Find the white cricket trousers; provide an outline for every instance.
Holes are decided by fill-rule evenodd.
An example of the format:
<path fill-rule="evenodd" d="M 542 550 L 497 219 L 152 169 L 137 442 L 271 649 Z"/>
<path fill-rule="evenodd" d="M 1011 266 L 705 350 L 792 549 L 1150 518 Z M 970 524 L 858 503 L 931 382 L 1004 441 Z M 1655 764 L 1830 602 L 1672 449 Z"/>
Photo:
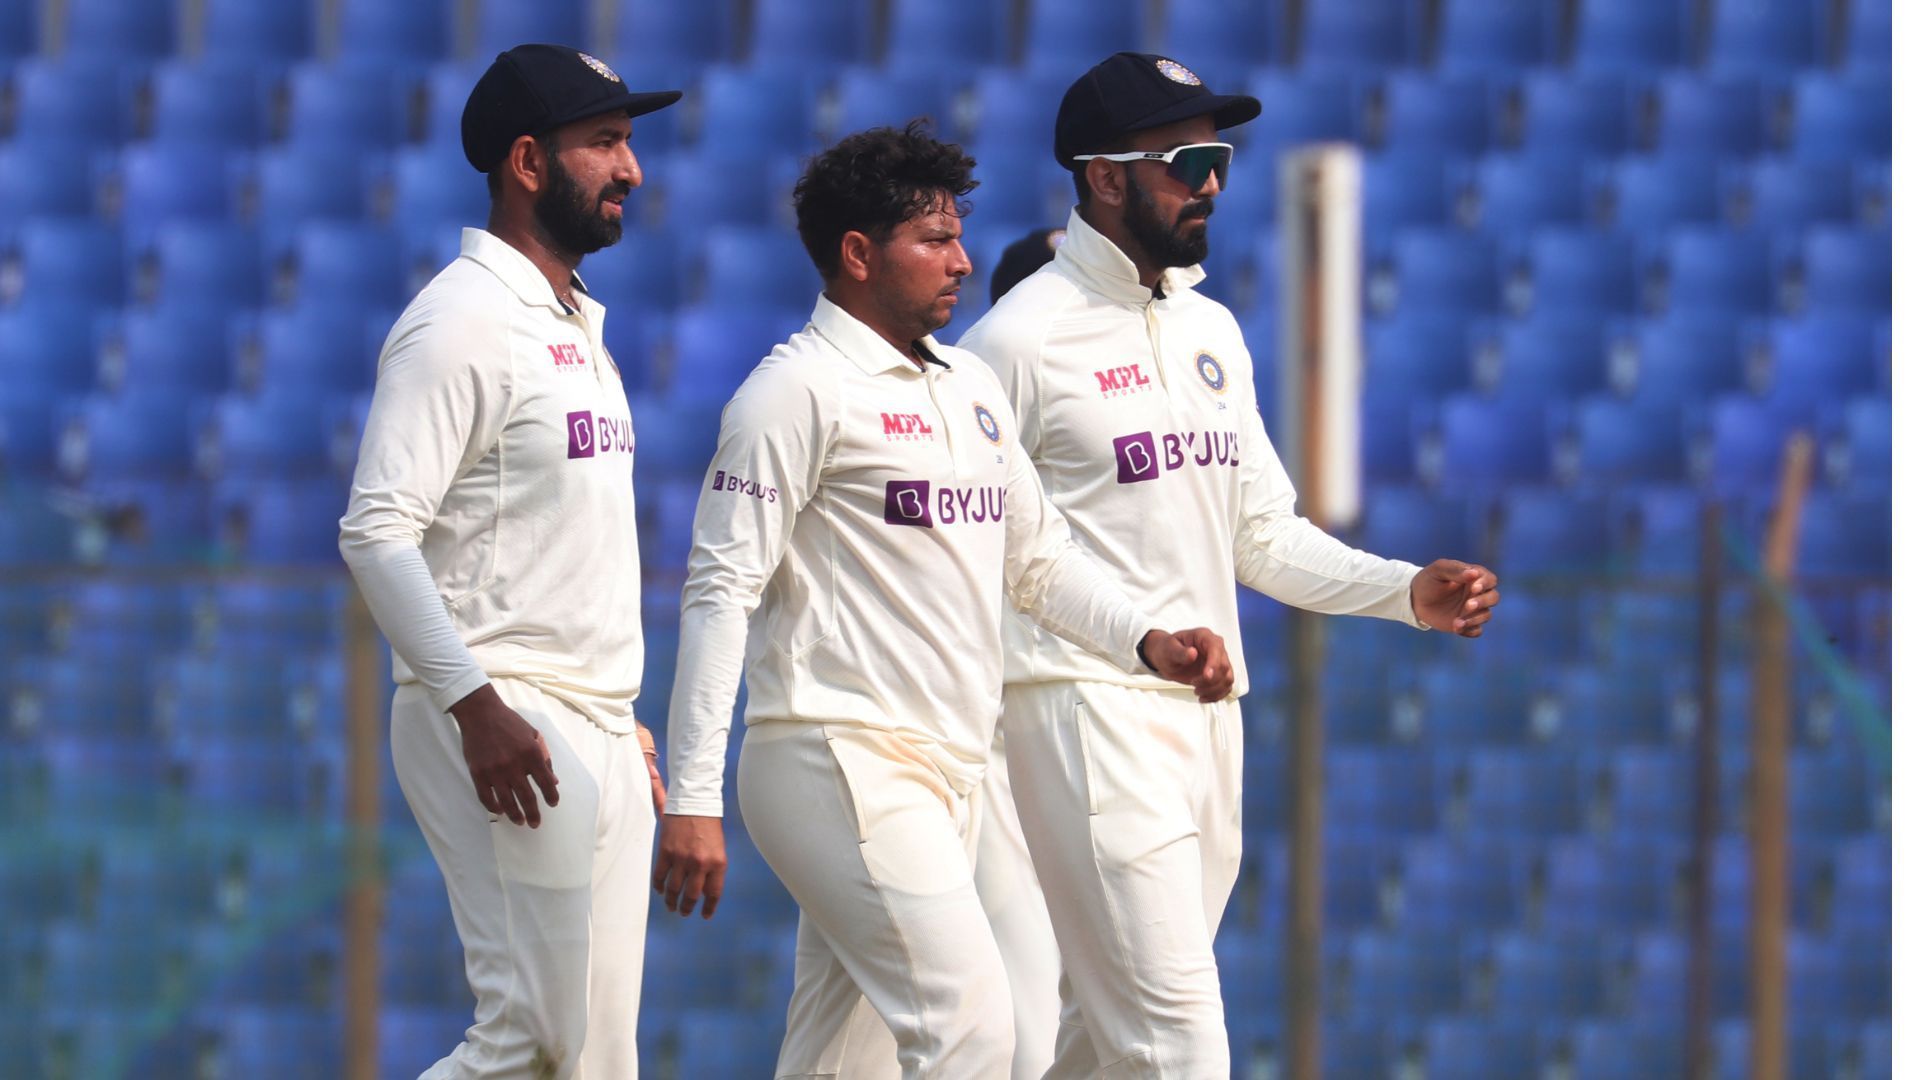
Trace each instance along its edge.
<path fill-rule="evenodd" d="M 503 678 L 492 683 L 505 702 L 540 731 L 552 760 L 560 794 L 557 807 L 541 803 L 541 825 L 535 830 L 492 815 L 478 802 L 453 717 L 437 710 L 419 685 L 399 686 L 393 702 L 391 741 L 398 780 L 446 881 L 476 1008 L 464 1041 L 421 1075 L 428 1080 L 492 1077 L 602 1080 L 637 1077 L 637 1029 L 655 819 L 647 764 L 637 735 L 611 733 L 525 682 Z"/>
<path fill-rule="evenodd" d="M 1201 705 L 1190 691 L 1139 690 L 1113 684 L 1059 682 L 1008 686 L 1004 692 L 1002 724 L 1013 795 L 1062 953 L 1064 1003 L 1051 1080 L 1085 1080 L 1092 1077 L 1228 1080 L 1229 1049 L 1213 941 L 1238 871 L 1241 853 L 1242 732 L 1237 702 Z"/>
<path fill-rule="evenodd" d="M 1060 952 L 1031 856 L 1015 808 L 1004 748 L 1004 736 L 997 733 L 986 775 L 981 786 L 981 819 L 975 882 L 1007 971 L 1013 1004 L 1016 1045 L 1011 1080 L 1039 1080 L 1053 1061 L 1062 1003 L 1060 987 L 1062 971 Z"/>
<path fill-rule="evenodd" d="M 959 796 L 932 762 L 894 734 L 867 728 L 762 720 L 750 726 L 742 746 L 737 789 L 743 818 L 754 843 L 800 905 L 794 987 L 776 1077 L 837 1077 L 866 1080 L 850 1063 L 849 1032 L 857 1037 L 866 998 L 896 1043 L 898 1074 L 908 1080 L 1005 1080 L 1011 1067 L 1014 1035 L 1007 978 L 972 877 L 978 795 Z"/>

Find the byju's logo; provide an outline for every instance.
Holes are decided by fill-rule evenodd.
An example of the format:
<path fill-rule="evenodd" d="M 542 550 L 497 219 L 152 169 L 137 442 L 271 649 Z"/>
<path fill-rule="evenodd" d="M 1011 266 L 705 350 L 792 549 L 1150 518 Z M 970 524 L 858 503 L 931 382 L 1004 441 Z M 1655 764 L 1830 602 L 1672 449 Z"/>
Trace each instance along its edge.
<path fill-rule="evenodd" d="M 884 519 L 887 524 L 914 526 L 928 528 L 933 527 L 929 481 L 911 481 L 893 480 L 886 483 Z"/>
<path fill-rule="evenodd" d="M 730 474 L 723 470 L 716 470 L 711 485 L 711 490 L 743 494 L 755 499 L 762 499 L 770 503 L 778 502 L 778 489 L 736 474 Z"/>
<path fill-rule="evenodd" d="M 1156 441 L 1150 431 L 1115 438 L 1114 443 L 1118 479 L 1117 483 L 1128 484 L 1157 478 L 1160 473 L 1156 448 Z"/>
<path fill-rule="evenodd" d="M 888 481 L 885 490 L 884 520 L 888 524 L 932 528 L 937 520 L 942 525 L 1002 522 L 1005 509 L 1005 488 L 1001 487 L 934 488 L 929 481 L 896 481 Z"/>
<path fill-rule="evenodd" d="M 568 449 L 568 459 L 592 458 L 596 452 L 595 427 L 593 414 L 588 410 L 567 413 Z"/>

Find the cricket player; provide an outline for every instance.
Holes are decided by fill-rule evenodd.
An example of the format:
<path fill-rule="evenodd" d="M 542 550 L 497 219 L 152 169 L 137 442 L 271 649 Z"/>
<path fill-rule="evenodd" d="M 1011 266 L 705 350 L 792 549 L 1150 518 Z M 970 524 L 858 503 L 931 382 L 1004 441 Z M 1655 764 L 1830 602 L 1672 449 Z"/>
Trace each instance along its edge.
<path fill-rule="evenodd" d="M 857 133 L 813 159 L 794 191 L 799 234 L 826 283 L 809 324 L 761 361 L 725 409 L 717 452 L 696 512 L 670 721 L 670 790 L 654 880 L 670 908 L 713 912 L 724 883 L 721 776 L 736 683 L 747 654 L 748 723 L 739 770 L 741 812 L 752 839 L 801 907 L 794 990 L 777 1077 L 857 1076 L 847 1064 L 849 1027 L 867 998 L 894 1039 L 900 1074 L 910 1080 L 1005 1080 L 1012 1062 L 1013 1025 L 1006 975 L 971 876 L 979 788 L 1001 695 L 1001 598 L 1117 670 L 1155 672 L 1211 701 L 1232 689 L 1222 641 L 1209 630 L 1158 631 L 1071 542 L 1064 522 L 1042 497 L 997 379 L 975 358 L 927 336 L 947 323 L 970 264 L 959 238 L 973 160 L 914 126 Z"/>
<path fill-rule="evenodd" d="M 1421 568 L 1349 549 L 1294 513 L 1295 492 L 1270 443 L 1253 394 L 1252 359 L 1231 312 L 1195 291 L 1207 250 L 1206 219 L 1226 180 L 1233 150 L 1217 133 L 1258 116 L 1256 99 L 1212 93 L 1191 70 L 1165 57 L 1121 52 L 1096 65 L 1066 91 L 1056 120 L 1055 159 L 1074 173 L 1078 202 L 1053 260 L 1008 293 L 961 341 L 999 374 L 1042 484 L 1080 542 L 1140 606 L 1181 622 L 1225 627 L 1236 671 L 1245 672 L 1237 630 L 1236 581 L 1315 612 L 1366 615 L 1478 637 L 1499 598 L 1493 573 L 1449 560 Z M 1212 941 L 1240 865 L 1242 734 L 1236 700 L 1248 687 L 1243 673 L 1228 700 L 1211 703 L 1164 679 L 1116 665 L 1023 614 L 1005 621 L 1006 687 L 1002 725 L 1012 791 L 1062 953 L 1064 1003 L 1052 1077 L 1224 1078 L 1229 1075 L 1228 1043 Z"/>
<path fill-rule="evenodd" d="M 475 85 L 462 117 L 463 150 L 492 193 L 487 229 L 466 229 L 460 254 L 406 307 L 386 341 L 339 546 L 396 658 L 391 737 L 397 777 L 447 883 L 477 1012 L 463 1042 L 423 1074 L 428 1077 L 634 1077 L 646 911 L 645 892 L 660 784 L 651 767 L 651 741 L 632 713 L 642 674 L 640 583 L 632 488 L 633 434 L 621 375 L 602 345 L 603 310 L 574 273 L 583 256 L 620 239 L 624 198 L 643 178 L 628 144 L 632 118 L 673 104 L 679 91 L 634 93 L 599 59 L 559 45 L 522 45 L 499 55 Z"/>

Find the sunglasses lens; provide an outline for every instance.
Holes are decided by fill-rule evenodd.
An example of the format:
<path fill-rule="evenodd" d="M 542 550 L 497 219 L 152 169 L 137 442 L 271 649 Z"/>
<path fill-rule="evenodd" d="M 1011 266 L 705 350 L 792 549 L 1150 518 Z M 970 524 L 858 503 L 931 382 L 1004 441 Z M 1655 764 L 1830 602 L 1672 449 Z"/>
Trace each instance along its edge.
<path fill-rule="evenodd" d="M 1226 185 L 1228 170 L 1232 155 L 1232 148 L 1227 146 L 1197 146 L 1181 148 L 1168 160 L 1168 167 L 1170 175 L 1188 187 L 1196 190 L 1204 186 L 1210 173 L 1217 177 L 1219 185 L 1223 190 Z"/>

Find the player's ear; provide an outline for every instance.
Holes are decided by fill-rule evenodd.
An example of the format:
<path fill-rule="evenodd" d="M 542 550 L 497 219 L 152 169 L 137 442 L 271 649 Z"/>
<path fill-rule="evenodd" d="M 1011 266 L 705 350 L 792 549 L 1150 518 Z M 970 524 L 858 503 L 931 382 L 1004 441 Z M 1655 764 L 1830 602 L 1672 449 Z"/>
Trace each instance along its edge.
<path fill-rule="evenodd" d="M 1125 185 L 1127 181 L 1124 164 L 1101 158 L 1096 158 L 1087 162 L 1086 178 L 1093 201 L 1116 207 L 1123 205 L 1125 197 Z"/>
<path fill-rule="evenodd" d="M 872 274 L 872 263 L 876 246 L 871 238 L 856 230 L 850 230 L 842 235 L 840 250 L 842 269 L 852 280 L 866 282 Z"/>
<path fill-rule="evenodd" d="M 549 165 L 546 154 L 532 135 L 522 135 L 515 140 L 509 149 L 504 170 L 506 183 L 520 188 L 530 193 L 538 192 L 546 176 Z"/>

